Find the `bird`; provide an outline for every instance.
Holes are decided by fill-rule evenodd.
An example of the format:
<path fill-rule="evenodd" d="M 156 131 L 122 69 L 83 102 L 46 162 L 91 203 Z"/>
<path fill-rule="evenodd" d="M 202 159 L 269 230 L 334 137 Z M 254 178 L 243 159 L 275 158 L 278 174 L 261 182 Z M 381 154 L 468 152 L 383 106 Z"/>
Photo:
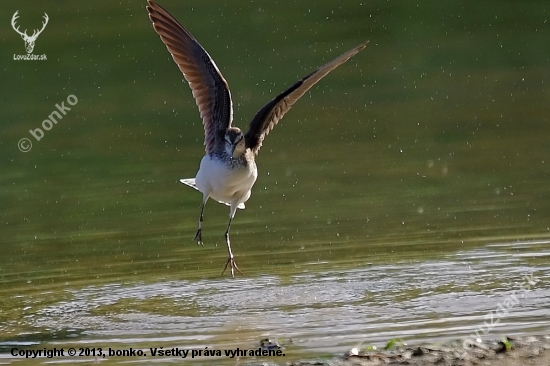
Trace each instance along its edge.
<path fill-rule="evenodd" d="M 232 251 L 229 233 L 232 221 L 238 208 L 245 209 L 245 202 L 250 198 L 252 188 L 258 176 L 255 158 L 259 152 L 265 138 L 291 107 L 312 87 L 330 72 L 348 60 L 367 46 L 367 41 L 355 47 L 315 70 L 293 84 L 262 107 L 250 121 L 246 134 L 239 128 L 232 125 L 233 117 L 232 99 L 228 84 L 213 59 L 188 30 L 184 27 L 167 11 L 152 0 L 148 0 L 147 10 L 154 29 L 165 45 L 190 87 L 202 119 L 205 137 L 205 155 L 202 159 L 195 178 L 181 179 L 180 182 L 201 192 L 203 196 L 196 235 L 193 240 L 203 247 L 202 233 L 203 215 L 206 202 L 210 198 L 229 206 L 229 221 L 224 235 L 228 252 L 228 258 L 224 266 L 223 275 L 229 266 L 233 278 L 235 270 L 243 275 L 236 262 Z"/>

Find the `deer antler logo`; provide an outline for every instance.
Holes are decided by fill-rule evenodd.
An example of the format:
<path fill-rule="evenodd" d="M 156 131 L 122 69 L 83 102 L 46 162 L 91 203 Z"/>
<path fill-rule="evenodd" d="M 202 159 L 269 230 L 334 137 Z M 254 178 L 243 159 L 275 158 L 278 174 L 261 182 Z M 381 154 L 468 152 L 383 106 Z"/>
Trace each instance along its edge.
<path fill-rule="evenodd" d="M 45 20 L 42 24 L 42 29 L 38 30 L 34 30 L 32 36 L 28 36 L 26 32 L 27 30 L 23 32 L 19 31 L 19 26 L 16 27 L 16 21 L 18 17 L 18 11 L 16 11 L 12 17 L 11 24 L 14 30 L 21 36 L 25 43 L 25 47 L 28 54 L 32 53 L 35 45 L 35 42 L 37 38 L 47 25 L 49 19 L 48 15 L 44 12 L 44 20 Z"/>

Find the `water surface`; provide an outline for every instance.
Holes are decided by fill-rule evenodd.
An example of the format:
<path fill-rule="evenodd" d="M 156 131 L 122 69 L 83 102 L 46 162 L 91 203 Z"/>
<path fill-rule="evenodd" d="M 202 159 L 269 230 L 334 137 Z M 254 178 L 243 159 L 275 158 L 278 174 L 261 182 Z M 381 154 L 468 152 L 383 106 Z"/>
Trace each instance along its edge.
<path fill-rule="evenodd" d="M 0 178 L 0 243 L 3 251 L 0 263 L 0 363 L 70 362 L 67 358 L 24 360 L 10 356 L 10 348 L 35 349 L 61 347 L 226 349 L 255 348 L 262 337 L 277 339 L 284 347 L 285 357 L 266 360 L 281 364 L 296 358 L 338 354 L 358 344 L 382 346 L 393 337 L 412 342 L 439 342 L 473 334 L 499 305 L 515 294 L 524 295 L 482 339 L 506 334 L 548 334 L 550 233 L 548 87 L 550 44 L 546 6 L 538 2 L 486 2 L 482 4 L 403 2 L 278 3 L 263 1 L 239 4 L 162 2 L 212 54 L 233 91 L 236 125 L 244 128 L 255 112 L 273 96 L 316 67 L 365 40 L 370 39 L 369 47 L 332 73 L 294 106 L 265 142 L 257 161 L 261 172 L 245 211 L 239 211 L 232 225 L 233 250 L 245 277 L 219 277 L 227 256 L 223 237 L 229 209 L 212 201 L 205 207 L 204 248 L 193 244 L 201 195 L 177 182 L 180 178 L 193 177 L 203 154 L 201 122 L 189 89 L 151 26 L 142 2 L 96 2 L 68 4 L 44 0 L 40 5 L 18 2 L 7 7 L 0 27 L 3 87 L 0 92 L 2 174 Z M 48 61 L 14 61 L 13 54 L 25 54 L 22 40 L 8 24 L 17 9 L 21 28 L 33 29 L 46 11 L 51 20 L 36 42 L 35 54 L 47 54 Z M 39 142 L 30 134 L 71 94 L 79 100 Z M 176 358 L 154 359 L 107 357 L 106 362 L 175 362 Z M 16 146 L 21 138 L 30 138 L 33 150 L 23 153 Z M 235 360 L 217 359 L 216 364 L 235 364 Z M 521 290 L 528 278 L 534 279 L 528 290 Z"/>

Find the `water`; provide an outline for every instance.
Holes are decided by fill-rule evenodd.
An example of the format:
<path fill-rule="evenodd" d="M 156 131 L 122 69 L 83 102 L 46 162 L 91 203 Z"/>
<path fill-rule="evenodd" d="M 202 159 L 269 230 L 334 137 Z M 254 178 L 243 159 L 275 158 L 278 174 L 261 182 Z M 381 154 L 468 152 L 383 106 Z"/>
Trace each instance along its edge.
<path fill-rule="evenodd" d="M 263 359 L 281 364 L 296 358 L 339 354 L 358 344 L 383 346 L 391 337 L 413 342 L 438 342 L 471 335 L 513 295 L 518 299 L 483 338 L 512 334 L 537 334 L 549 332 L 550 197 L 548 190 L 550 153 L 549 132 L 547 8 L 539 3 L 486 2 L 478 5 L 386 2 L 322 4 L 257 2 L 230 6 L 213 2 L 161 3 L 195 35 L 215 59 L 233 91 L 236 125 L 244 129 L 253 113 L 277 93 L 318 66 L 368 38 L 372 43 L 352 60 L 333 72 L 293 107 L 266 140 L 258 158 L 260 174 L 246 209 L 238 212 L 232 226 L 233 249 L 244 278 L 219 277 L 227 255 L 223 238 L 229 209 L 212 201 L 206 206 L 202 249 L 193 243 L 201 195 L 176 181 L 195 175 L 202 153 L 202 128 L 190 91 L 149 23 L 143 2 L 103 2 L 68 6 L 44 0 L 39 7 L 21 3 L 8 8 L 3 25 L 1 115 L 4 122 L 0 142 L 3 165 L 0 180 L 0 242 L 3 252 L 0 264 L 0 362 L 33 364 L 74 361 L 68 358 L 25 360 L 10 355 L 11 348 L 30 349 L 81 347 L 148 350 L 152 347 L 191 349 L 252 349 L 266 336 L 280 341 L 286 356 Z M 34 54 L 47 54 L 48 61 L 14 61 L 13 54 L 25 54 L 23 42 L 7 21 L 18 9 L 20 29 L 34 29 L 46 11 L 51 20 L 37 40 Z M 38 141 L 31 135 L 62 101 L 72 109 Z M 107 362 L 176 362 L 177 357 L 106 357 Z M 25 154 L 16 147 L 21 138 L 29 138 L 33 148 Z M 235 360 L 223 358 L 215 364 L 235 364 Z M 77 96 L 77 104 L 68 105 L 68 95 Z"/>

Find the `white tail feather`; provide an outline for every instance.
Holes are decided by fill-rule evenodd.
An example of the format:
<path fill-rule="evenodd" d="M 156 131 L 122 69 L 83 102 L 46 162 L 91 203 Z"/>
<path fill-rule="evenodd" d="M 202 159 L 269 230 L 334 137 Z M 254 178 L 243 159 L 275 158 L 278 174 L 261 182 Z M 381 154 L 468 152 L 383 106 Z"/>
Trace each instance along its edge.
<path fill-rule="evenodd" d="M 180 182 L 197 190 L 199 190 L 196 185 L 195 180 L 195 178 L 191 178 L 187 179 L 180 179 Z"/>
<path fill-rule="evenodd" d="M 180 179 L 180 182 L 199 191 L 200 191 L 196 185 L 195 180 L 195 178 L 191 178 L 187 179 Z M 237 207 L 239 209 L 245 209 L 245 205 L 244 203 L 240 203 Z M 222 202 L 223 201 L 218 201 L 218 202 L 228 206 L 231 206 L 230 203 Z"/>

